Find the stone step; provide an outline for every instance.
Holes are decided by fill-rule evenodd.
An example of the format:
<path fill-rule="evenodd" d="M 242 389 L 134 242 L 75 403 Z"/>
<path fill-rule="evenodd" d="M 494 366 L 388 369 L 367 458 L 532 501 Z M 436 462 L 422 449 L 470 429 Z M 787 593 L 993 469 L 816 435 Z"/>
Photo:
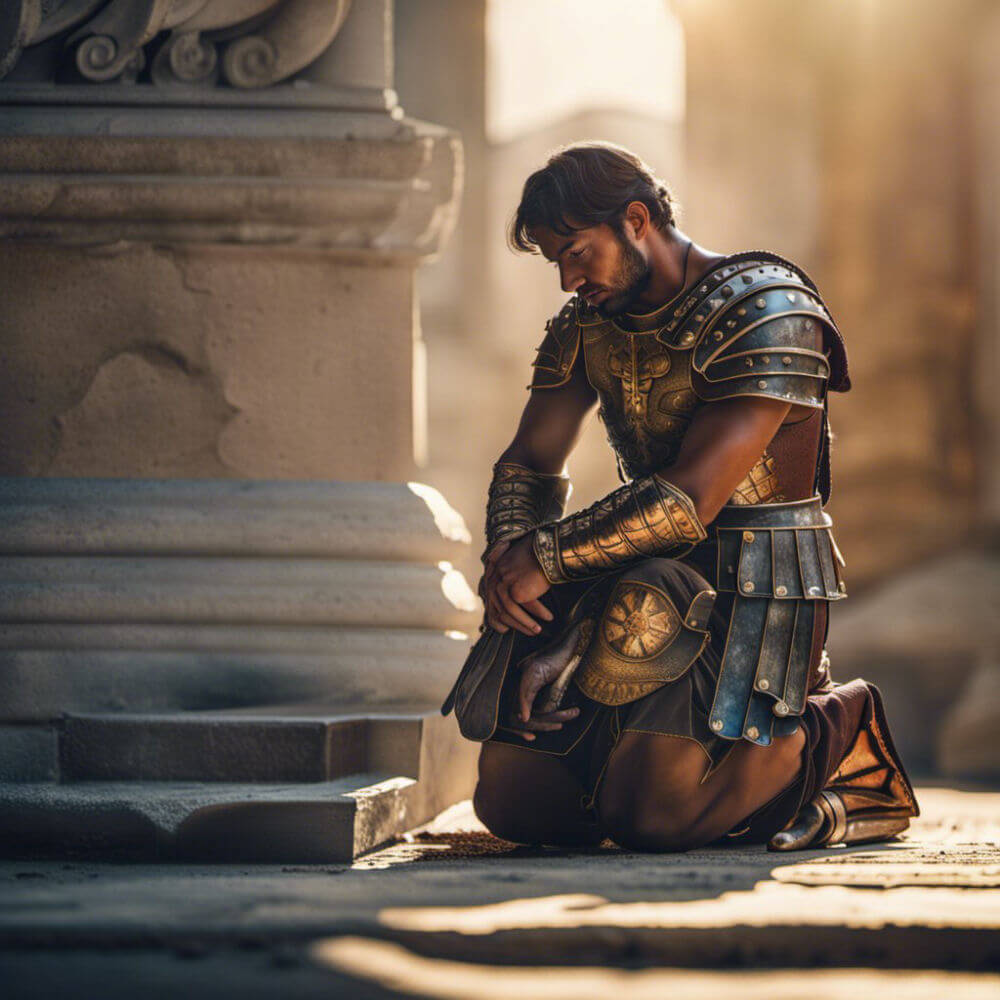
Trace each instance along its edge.
<path fill-rule="evenodd" d="M 461 739 L 452 718 L 426 717 L 331 719 L 279 718 L 156 720 L 122 719 L 68 719 L 63 736 L 65 760 L 77 776 L 102 771 L 107 759 L 121 754 L 128 763 L 117 772 L 162 775 L 188 767 L 198 780 L 77 780 L 66 783 L 25 782 L 0 784 L 0 853 L 9 857 L 126 857 L 130 859 L 316 863 L 346 861 L 427 820 L 472 792 L 476 746 Z M 368 770 L 308 781 L 326 766 L 328 775 L 355 765 Z M 257 780 L 224 780 L 226 760 L 232 774 L 242 769 Z M 199 752 L 203 755 L 201 771 L 194 767 Z M 164 761 L 149 756 L 162 751 Z"/>
<path fill-rule="evenodd" d="M 213 710 L 334 698 L 338 704 L 362 704 L 377 711 L 381 705 L 405 703 L 426 711 L 437 707 L 450 689 L 470 645 L 464 632 L 426 629 L 319 627 L 280 625 L 132 624 L 119 625 L 42 623 L 0 625 L 0 721 L 32 722 L 59 718 L 64 712 L 81 713 Z"/>
<path fill-rule="evenodd" d="M 457 559 L 466 555 L 470 535 L 462 519 L 432 487 L 416 483 L 197 480 L 0 478 L 0 510 L 5 528 L 0 536 L 0 553 L 11 555 L 108 555 L 303 556 L 358 560 L 411 561 L 435 564 L 442 559 Z"/>
<path fill-rule="evenodd" d="M 384 773 L 414 779 L 418 778 L 424 725 L 421 716 L 351 716 L 337 717 L 250 715 L 193 712 L 162 715 L 68 715 L 61 724 L 59 736 L 59 773 L 61 782 L 101 781 L 166 781 L 292 783 L 323 782 L 358 773 Z"/>
<path fill-rule="evenodd" d="M 446 561 L 437 566 L 400 563 L 321 559 L 161 557 L 42 557 L 0 556 L 0 622 L 45 622 L 168 623 L 172 622 L 405 627 L 461 630 L 468 627 L 479 602 L 462 577 Z"/>

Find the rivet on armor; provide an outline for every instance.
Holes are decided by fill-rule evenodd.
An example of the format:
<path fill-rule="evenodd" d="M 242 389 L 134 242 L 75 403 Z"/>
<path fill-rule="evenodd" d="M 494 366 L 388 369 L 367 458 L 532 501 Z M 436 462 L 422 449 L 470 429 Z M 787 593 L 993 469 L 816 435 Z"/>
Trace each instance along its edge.
<path fill-rule="evenodd" d="M 745 363 L 746 367 L 752 368 L 754 366 L 754 362 L 752 357 L 745 358 Z"/>
<path fill-rule="evenodd" d="M 759 736 L 759 732 L 758 728 L 754 726 L 749 726 L 746 731 L 746 736 L 752 740 L 756 740 Z"/>
<path fill-rule="evenodd" d="M 755 305 L 758 309 L 762 309 L 766 307 L 766 298 L 760 297 L 755 300 Z"/>
<path fill-rule="evenodd" d="M 715 340 L 721 341 L 724 335 L 721 330 L 716 330 L 713 335 Z"/>
<path fill-rule="evenodd" d="M 753 280 L 752 276 L 748 274 L 744 274 L 742 277 L 743 282 L 746 284 L 751 284 Z"/>
<path fill-rule="evenodd" d="M 714 599 L 717 595 L 715 591 L 709 590 L 705 592 L 708 597 Z"/>
<path fill-rule="evenodd" d="M 712 310 L 716 310 L 723 305 L 723 299 L 711 299 L 708 304 Z"/>
<path fill-rule="evenodd" d="M 744 316 L 747 314 L 747 310 L 743 307 L 739 307 L 737 311 L 738 316 Z"/>
<path fill-rule="evenodd" d="M 787 298 L 790 303 L 794 303 L 795 301 L 795 297 L 794 293 L 786 293 Z"/>
<path fill-rule="evenodd" d="M 730 573 L 734 573 L 736 568 L 732 565 L 728 565 L 727 568 L 727 572 Z"/>
<path fill-rule="evenodd" d="M 690 619 L 688 623 L 691 627 L 697 627 L 699 622 L 695 619 Z"/>
<path fill-rule="evenodd" d="M 775 588 L 775 594 L 779 597 L 783 597 L 787 595 L 787 587 L 783 585 L 780 585 Z"/>
<path fill-rule="evenodd" d="M 758 681 L 757 686 L 758 690 L 763 691 L 767 691 L 769 688 L 769 681 L 765 678 L 763 678 Z"/>
<path fill-rule="evenodd" d="M 723 728 L 723 721 L 720 719 L 713 719 L 710 724 L 713 731 L 720 732 Z"/>
<path fill-rule="evenodd" d="M 787 366 L 791 364 L 792 360 L 790 356 L 783 356 L 782 359 L 782 363 Z"/>
<path fill-rule="evenodd" d="M 816 586 L 811 586 L 808 591 L 811 596 L 820 596 L 822 592 L 820 588 Z"/>
<path fill-rule="evenodd" d="M 778 701 L 773 707 L 774 714 L 781 717 L 787 716 L 789 713 L 789 706 L 783 701 Z"/>
<path fill-rule="evenodd" d="M 706 317 L 702 314 L 695 314 L 694 319 L 698 322 L 703 322 L 705 318 Z"/>
<path fill-rule="evenodd" d="M 757 383 L 758 388 L 763 390 L 767 388 L 767 384 L 766 380 L 760 379 Z"/>
<path fill-rule="evenodd" d="M 734 294 L 734 290 L 728 285 L 723 287 L 720 291 L 721 295 L 725 298 L 729 298 Z"/>
<path fill-rule="evenodd" d="M 752 581 L 748 580 L 743 582 L 742 587 L 743 592 L 750 593 L 754 591 L 754 585 Z"/>
<path fill-rule="evenodd" d="M 764 365 L 769 365 L 770 363 L 770 356 L 766 355 L 761 359 Z"/>
<path fill-rule="evenodd" d="M 751 531 L 743 531 L 743 540 L 748 543 L 752 543 L 755 539 L 755 534 Z"/>
<path fill-rule="evenodd" d="M 709 289 L 708 285 L 703 284 L 700 289 L 701 294 L 702 293 L 706 293 Z"/>
<path fill-rule="evenodd" d="M 840 581 L 838 585 L 838 590 L 840 593 L 847 594 L 847 587 L 845 581 Z"/>
<path fill-rule="evenodd" d="M 694 340 L 694 336 L 691 332 L 687 332 L 681 337 L 680 342 L 683 345 L 690 345 Z"/>
<path fill-rule="evenodd" d="M 731 319 L 726 321 L 726 324 L 727 328 L 731 329 L 735 327 L 736 325 L 736 321 Z"/>

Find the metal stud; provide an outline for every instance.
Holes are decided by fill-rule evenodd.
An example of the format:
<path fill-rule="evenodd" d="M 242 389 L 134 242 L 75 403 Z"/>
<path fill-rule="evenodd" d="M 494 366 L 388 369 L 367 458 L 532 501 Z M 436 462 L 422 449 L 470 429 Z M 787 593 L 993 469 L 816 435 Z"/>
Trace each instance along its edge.
<path fill-rule="evenodd" d="M 773 707 L 774 714 L 780 717 L 788 716 L 789 712 L 789 706 L 783 701 L 778 701 Z"/>
<path fill-rule="evenodd" d="M 680 345 L 688 345 L 692 344 L 695 338 L 693 334 L 687 331 L 680 339 Z"/>
<path fill-rule="evenodd" d="M 791 364 L 792 360 L 790 356 L 783 356 L 782 359 L 782 363 L 787 366 Z"/>
<path fill-rule="evenodd" d="M 808 593 L 812 596 L 820 596 L 822 592 L 818 586 L 809 586 Z"/>
<path fill-rule="evenodd" d="M 727 285 L 720 290 L 720 294 L 725 298 L 730 298 L 734 293 L 732 287 Z"/>
<path fill-rule="evenodd" d="M 703 314 L 695 314 L 694 318 L 696 322 L 700 322 L 704 321 L 705 317 Z"/>
<path fill-rule="evenodd" d="M 718 732 L 722 730 L 724 725 L 723 721 L 720 719 L 713 719 L 710 724 L 712 731 Z"/>
<path fill-rule="evenodd" d="M 713 335 L 715 340 L 720 341 L 722 340 L 724 335 L 721 330 L 716 330 Z"/>
<path fill-rule="evenodd" d="M 768 384 L 766 380 L 762 379 L 757 381 L 757 385 L 759 389 L 766 389 Z"/>
<path fill-rule="evenodd" d="M 754 740 L 758 739 L 759 735 L 759 731 L 757 727 L 753 726 L 749 726 L 746 731 L 746 735 L 749 739 Z"/>
<path fill-rule="evenodd" d="M 763 691 L 769 690 L 769 681 L 765 678 L 763 678 L 758 681 L 757 686 L 758 690 Z"/>
<path fill-rule="evenodd" d="M 754 590 L 754 585 L 752 581 L 748 580 L 743 582 L 742 587 L 742 591 L 746 593 L 752 593 Z"/>
<path fill-rule="evenodd" d="M 753 280 L 752 276 L 748 274 L 743 274 L 742 279 L 745 284 L 752 284 Z"/>
<path fill-rule="evenodd" d="M 766 355 L 764 356 L 763 356 L 761 360 L 764 365 L 769 365 L 770 363 L 770 356 Z"/>
<path fill-rule="evenodd" d="M 730 319 L 726 321 L 727 328 L 732 329 L 737 325 L 736 320 Z"/>
<path fill-rule="evenodd" d="M 795 294 L 793 293 L 786 293 L 787 298 L 790 303 L 794 303 L 796 299 Z"/>
<path fill-rule="evenodd" d="M 743 540 L 748 543 L 752 543 L 755 539 L 755 534 L 751 531 L 743 531 Z"/>
<path fill-rule="evenodd" d="M 700 293 L 705 293 L 709 291 L 709 287 L 707 284 L 703 284 L 700 288 Z"/>
<path fill-rule="evenodd" d="M 785 597 L 787 594 L 787 587 L 783 585 L 780 585 L 775 588 L 775 595 L 779 597 Z"/>
<path fill-rule="evenodd" d="M 754 364 L 753 358 L 749 357 L 745 359 L 745 365 L 751 368 L 755 365 Z"/>
<path fill-rule="evenodd" d="M 711 299 L 708 304 L 712 310 L 716 310 L 723 305 L 723 299 Z"/>
<path fill-rule="evenodd" d="M 847 587 L 845 581 L 840 581 L 838 585 L 838 591 L 843 594 L 847 594 Z"/>
<path fill-rule="evenodd" d="M 744 316 L 748 313 L 745 307 L 739 307 L 737 310 L 737 314 L 740 316 Z"/>
<path fill-rule="evenodd" d="M 758 309 L 762 309 L 766 307 L 766 298 L 760 297 L 755 300 L 755 305 Z"/>
<path fill-rule="evenodd" d="M 735 567 L 732 565 L 728 565 L 726 569 L 727 569 L 727 572 L 731 574 L 735 572 Z"/>

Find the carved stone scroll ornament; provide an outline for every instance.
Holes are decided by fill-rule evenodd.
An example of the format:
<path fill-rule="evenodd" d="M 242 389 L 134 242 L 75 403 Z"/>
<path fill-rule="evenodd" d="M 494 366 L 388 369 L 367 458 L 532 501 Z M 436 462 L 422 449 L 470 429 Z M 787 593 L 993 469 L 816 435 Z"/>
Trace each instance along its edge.
<path fill-rule="evenodd" d="M 225 78 L 235 87 L 250 88 L 269 86 L 290 76 L 316 59 L 330 44 L 342 25 L 350 7 L 350 0 L 286 0 L 273 18 L 258 32 L 230 43 L 225 52 L 223 62 Z"/>
<path fill-rule="evenodd" d="M 23 48 L 71 31 L 66 39 L 67 53 L 77 73 L 89 82 L 134 82 L 149 61 L 149 77 L 155 86 L 214 86 L 222 76 L 229 85 L 242 89 L 266 87 L 289 78 L 317 58 L 331 44 L 348 14 L 351 0 L 4 0 L 0 5 L 0 79 L 17 64 Z"/>

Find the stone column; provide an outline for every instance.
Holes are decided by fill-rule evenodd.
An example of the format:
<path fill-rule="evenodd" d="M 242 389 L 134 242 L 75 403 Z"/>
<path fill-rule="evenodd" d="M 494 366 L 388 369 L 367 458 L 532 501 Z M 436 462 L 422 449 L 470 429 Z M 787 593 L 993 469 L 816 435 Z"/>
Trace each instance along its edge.
<path fill-rule="evenodd" d="M 58 849 L 71 835 L 79 778 L 110 782 L 102 803 L 132 831 L 161 813 L 125 798 L 117 781 L 149 781 L 157 803 L 171 782 L 339 781 L 336 847 L 319 819 L 316 843 L 251 836 L 241 856 L 348 856 L 468 793 L 470 753 L 445 754 L 457 741 L 453 726 L 424 718 L 447 692 L 476 621 L 476 600 L 450 563 L 469 541 L 464 524 L 438 493 L 412 481 L 424 448 L 424 367 L 413 272 L 447 237 L 458 209 L 461 145 L 455 133 L 404 117 L 392 87 L 391 0 L 62 0 L 13 0 L 0 13 L 0 260 L 0 509 L 8 528 L 0 541 L 0 689 L 7 692 L 0 738 L 0 776 L 21 784 L 1 801 L 8 828 Z M 209 852 L 211 837 L 189 833 L 204 796 L 150 835 L 158 850 Z M 290 707 L 334 732 L 314 745 L 283 729 Z M 378 710 L 417 727 L 416 742 L 380 727 L 357 727 Z M 391 821 L 369 788 L 397 779 L 422 787 L 395 795 Z M 261 739 L 300 763 L 247 765 Z M 124 833 L 112 846 L 143 850 Z M 380 819 L 364 827 L 362 800 Z M 28 815 L 48 817 L 38 829 L 23 826 Z M 386 739 L 412 747 L 386 753 Z M 248 710 L 264 729 L 246 730 Z"/>

